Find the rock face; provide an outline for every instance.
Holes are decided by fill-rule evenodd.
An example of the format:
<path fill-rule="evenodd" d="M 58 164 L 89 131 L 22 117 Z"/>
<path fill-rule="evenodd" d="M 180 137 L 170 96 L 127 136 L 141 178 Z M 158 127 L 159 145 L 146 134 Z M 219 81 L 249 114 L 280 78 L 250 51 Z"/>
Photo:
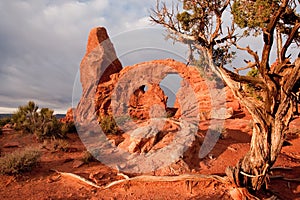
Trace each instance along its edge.
<path fill-rule="evenodd" d="M 60 120 L 61 122 L 66 123 L 70 123 L 74 122 L 73 112 L 73 108 L 69 108 L 67 111 L 66 116 Z"/>
<path fill-rule="evenodd" d="M 215 83 L 206 80 L 200 75 L 199 70 L 195 67 L 189 67 L 182 63 L 171 59 L 146 62 L 127 67 L 123 69 L 121 64 L 117 57 L 113 46 L 104 27 L 102 27 L 92 29 L 89 35 L 86 54 L 82 60 L 80 67 L 80 77 L 83 91 L 82 98 L 79 104 L 81 109 L 76 111 L 76 116 L 81 116 L 82 120 L 89 118 L 102 117 L 115 114 L 119 108 L 112 109 L 112 96 L 118 97 L 117 101 L 122 100 L 125 105 L 126 109 L 122 111 L 122 114 L 129 114 L 131 118 L 134 118 L 143 120 L 159 116 L 167 116 L 167 97 L 164 93 L 159 84 L 168 74 L 179 74 L 182 78 L 181 88 L 176 95 L 176 101 L 172 112 L 177 111 L 174 117 L 179 118 L 189 113 L 182 113 L 182 110 L 193 113 L 198 112 L 201 120 L 207 120 L 213 118 L 229 118 L 233 115 L 233 111 L 229 109 L 224 111 L 222 116 L 218 113 L 217 108 L 226 107 L 225 101 L 216 102 L 220 95 L 218 94 L 212 94 L 211 89 L 216 87 Z M 129 94 L 123 98 L 119 95 Z M 115 107 L 121 106 L 118 102 Z M 92 107 L 93 113 L 89 112 Z M 211 110 L 216 107 L 215 111 Z"/>
<path fill-rule="evenodd" d="M 190 112 L 194 116 L 203 110 L 211 110 L 211 105 L 210 92 L 208 88 L 207 83 L 199 74 L 197 67 L 188 67 L 183 63 L 170 59 L 165 60 L 156 60 L 137 64 L 133 66 L 126 67 L 120 72 L 118 77 L 113 81 L 116 81 L 115 86 L 117 90 L 123 92 L 118 95 L 125 95 L 125 97 L 118 98 L 123 100 L 123 102 L 129 102 L 128 107 L 128 111 L 131 117 L 142 119 L 148 119 L 157 116 L 167 116 L 166 109 L 167 111 L 167 97 L 164 93 L 159 84 L 168 74 L 177 74 L 182 77 L 183 80 L 181 84 L 181 88 L 177 94 L 177 99 L 174 107 L 177 112 L 175 116 L 178 118 L 184 116 L 188 116 Z M 109 113 L 110 109 L 106 106 L 104 110 L 99 106 L 100 110 L 99 113 Z M 108 83 L 105 87 L 113 88 L 114 83 Z M 157 108 L 162 108 L 165 113 L 157 112 L 159 113 L 153 113 L 161 110 Z M 155 105 L 157 105 L 156 109 L 150 109 Z M 126 97 L 126 92 L 132 95 Z M 187 113 L 180 113 L 183 109 Z M 147 91 L 145 91 L 145 87 L 147 87 Z"/>
<path fill-rule="evenodd" d="M 99 27 L 91 30 L 88 40 L 87 49 L 85 56 L 84 56 L 80 65 L 80 79 L 82 86 L 82 96 L 76 110 L 76 122 L 80 124 L 87 120 L 92 120 L 97 118 L 95 111 L 95 96 L 98 91 L 98 85 L 104 83 L 111 81 L 111 75 L 119 72 L 122 68 L 122 66 L 116 55 L 116 53 L 112 43 L 111 42 L 106 31 L 104 27 Z"/>
<path fill-rule="evenodd" d="M 142 86 L 137 89 L 131 96 L 129 102 L 129 113 L 132 118 L 136 118 L 144 120 L 145 119 L 161 117 L 165 114 L 158 111 L 161 109 L 153 109 L 153 104 L 157 108 L 157 106 L 161 107 L 164 110 L 166 110 L 167 98 L 168 98 L 160 87 L 159 84 L 148 84 L 147 87 L 147 91 L 145 91 L 145 86 Z"/>
<path fill-rule="evenodd" d="M 125 123 L 125 126 L 120 127 L 124 132 L 122 141 L 114 144 L 115 146 L 135 156 L 138 154 L 151 156 L 153 162 L 157 159 L 155 153 L 156 151 L 160 151 L 163 156 L 168 149 L 178 147 L 172 158 L 172 163 L 174 161 L 192 145 L 195 138 L 195 133 L 198 129 L 199 120 L 220 119 L 226 119 L 232 117 L 240 108 L 239 104 L 228 89 L 216 89 L 219 83 L 204 77 L 199 71 L 198 67 L 187 66 L 183 63 L 170 59 L 145 62 L 123 68 L 117 57 L 113 46 L 104 28 L 101 27 L 92 29 L 89 36 L 86 54 L 83 58 L 80 67 L 80 79 L 82 86 L 82 96 L 75 112 L 75 120 L 77 125 L 85 124 L 84 128 L 85 132 L 91 132 L 92 128 L 99 127 L 98 120 L 108 115 L 113 116 L 118 126 Z M 160 86 L 161 81 L 169 74 L 178 74 L 182 79 L 180 88 L 176 95 L 176 100 L 173 108 L 167 108 L 167 102 L 168 98 Z M 171 111 L 173 116 L 170 120 L 166 118 Z M 126 121 L 131 118 L 131 124 L 127 125 Z M 132 123 L 134 120 L 139 120 L 139 124 Z M 143 158 L 137 158 L 137 160 L 143 162 Z M 71 110 L 70 115 L 67 120 L 71 120 Z"/>

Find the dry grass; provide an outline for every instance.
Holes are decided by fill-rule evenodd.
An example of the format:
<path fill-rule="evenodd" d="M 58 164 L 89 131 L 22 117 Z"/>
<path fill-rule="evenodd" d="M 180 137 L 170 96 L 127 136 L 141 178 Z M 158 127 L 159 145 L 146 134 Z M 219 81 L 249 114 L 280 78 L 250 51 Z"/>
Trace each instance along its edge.
<path fill-rule="evenodd" d="M 10 174 L 8 175 L 18 174 L 24 172 L 29 171 L 35 166 L 36 166 L 40 158 L 41 154 L 38 150 L 32 148 L 28 148 L 26 149 L 21 151 L 17 151 L 7 154 L 0 158 L 0 173 L 3 174 Z"/>

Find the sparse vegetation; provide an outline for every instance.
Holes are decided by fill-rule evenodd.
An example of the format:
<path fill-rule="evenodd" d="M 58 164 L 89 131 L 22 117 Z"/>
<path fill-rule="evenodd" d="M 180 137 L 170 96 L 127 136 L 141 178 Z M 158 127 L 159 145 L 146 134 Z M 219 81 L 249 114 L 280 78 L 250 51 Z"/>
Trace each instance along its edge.
<path fill-rule="evenodd" d="M 66 122 L 68 123 L 63 123 L 61 127 L 61 130 L 63 134 L 64 135 L 68 133 L 75 133 L 77 132 L 76 127 L 74 122 Z"/>
<path fill-rule="evenodd" d="M 56 139 L 58 140 L 54 140 L 53 147 L 54 150 L 57 150 L 65 152 L 69 151 L 70 147 L 70 145 L 68 141 L 61 139 Z"/>
<path fill-rule="evenodd" d="M 34 102 L 30 101 L 27 105 L 23 106 L 20 106 L 17 112 L 13 114 L 12 119 L 13 124 L 14 122 L 14 128 L 17 130 L 21 130 L 25 132 L 34 134 L 39 141 L 42 141 L 47 138 L 64 138 L 66 133 L 65 131 L 62 131 L 62 123 L 58 121 L 56 117 L 53 114 L 54 111 L 48 108 L 43 108 L 39 111 L 38 112 L 38 107 Z"/>
<path fill-rule="evenodd" d="M 111 116 L 105 116 L 100 119 L 100 124 L 102 131 L 106 134 L 111 134 L 115 135 L 119 133 L 120 131 L 113 117 Z"/>
<path fill-rule="evenodd" d="M 5 117 L 1 119 L 0 120 L 0 127 L 2 127 L 6 125 L 6 124 L 10 124 L 11 122 L 11 118 L 9 117 Z"/>
<path fill-rule="evenodd" d="M 82 161 L 86 164 L 92 162 L 96 160 L 93 156 L 89 151 L 84 151 L 83 154 Z"/>
<path fill-rule="evenodd" d="M 70 144 L 67 140 L 63 139 L 48 139 L 43 141 L 42 148 L 43 148 L 52 152 L 62 151 L 63 152 L 68 152 L 70 149 Z"/>
<path fill-rule="evenodd" d="M 3 174 L 7 174 L 11 175 L 18 174 L 23 172 L 30 171 L 33 167 L 37 165 L 38 162 L 41 155 L 41 154 L 38 150 L 30 148 L 27 149 L 7 154 L 0 158 L 0 173 Z"/>

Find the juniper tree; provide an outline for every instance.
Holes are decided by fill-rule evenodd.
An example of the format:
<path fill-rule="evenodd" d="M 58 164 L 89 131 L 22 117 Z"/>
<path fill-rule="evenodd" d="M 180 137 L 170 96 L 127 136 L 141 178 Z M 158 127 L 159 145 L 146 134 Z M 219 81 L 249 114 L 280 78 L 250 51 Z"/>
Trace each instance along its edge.
<path fill-rule="evenodd" d="M 293 0 L 258 0 L 254 1 L 236 0 L 232 1 L 228 0 L 184 0 L 179 2 L 183 8 L 169 7 L 163 1 L 157 0 L 157 6 L 152 11 L 151 18 L 154 22 L 163 26 L 167 29 L 170 38 L 189 46 L 191 58 L 197 52 L 206 57 L 209 68 L 215 72 L 226 84 L 243 105 L 247 108 L 253 119 L 253 131 L 250 150 L 234 167 L 227 167 L 226 173 L 232 182 L 239 187 L 246 187 L 252 190 L 259 190 L 266 181 L 270 169 L 275 162 L 281 150 L 290 122 L 293 118 L 295 106 L 295 94 L 299 91 L 300 67 L 300 58 L 294 55 L 286 56 L 288 49 L 294 46 L 299 47 L 299 29 L 300 25 L 299 8 L 299 1 Z M 246 61 L 246 65 L 234 66 L 237 70 L 227 70 L 226 63 L 233 58 L 231 47 L 244 51 L 250 55 L 251 60 Z M 262 51 L 259 53 L 252 48 L 250 43 L 246 46 L 240 46 L 240 39 L 247 37 L 262 37 Z M 282 45 L 277 45 L 278 52 L 276 62 L 271 60 L 272 50 L 276 47 L 273 42 L 277 31 L 278 36 L 285 36 Z M 253 98 L 242 85 L 251 85 L 257 89 L 262 98 Z M 238 71 L 249 68 L 259 71 L 259 76 L 248 76 L 240 75 Z M 231 20 L 225 28 L 224 14 L 232 16 L 225 18 Z"/>

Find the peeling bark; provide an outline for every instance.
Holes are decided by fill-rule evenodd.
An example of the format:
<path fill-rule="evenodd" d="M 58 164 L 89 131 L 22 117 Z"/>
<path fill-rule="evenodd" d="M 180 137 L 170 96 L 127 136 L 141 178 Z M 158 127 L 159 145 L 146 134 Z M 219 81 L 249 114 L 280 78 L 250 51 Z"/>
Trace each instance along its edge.
<path fill-rule="evenodd" d="M 193 30 L 187 31 L 182 31 L 179 23 L 176 19 L 176 13 L 168 11 L 166 4 L 160 9 L 158 3 L 157 10 L 153 12 L 156 17 L 150 16 L 155 23 L 163 25 L 169 32 L 173 39 L 183 43 L 188 44 L 196 49 L 208 58 L 208 62 L 213 72 L 223 79 L 227 86 L 231 89 L 233 93 L 246 108 L 252 116 L 254 124 L 250 150 L 237 164 L 235 167 L 228 167 L 226 173 L 233 183 L 240 187 L 247 187 L 253 190 L 259 190 L 265 182 L 269 171 L 275 162 L 281 150 L 288 126 L 293 116 L 293 109 L 294 107 L 292 93 L 299 92 L 300 70 L 300 58 L 296 59 L 295 63 L 291 64 L 289 59 L 284 56 L 291 43 L 299 38 L 299 20 L 294 23 L 283 47 L 278 46 L 279 55 L 277 66 L 270 66 L 270 56 L 274 41 L 274 32 L 277 25 L 281 23 L 280 18 L 286 12 L 291 1 L 287 0 L 283 0 L 278 4 L 279 8 L 270 18 L 266 27 L 262 29 L 263 43 L 263 48 L 260 56 L 248 46 L 243 48 L 237 45 L 237 40 L 234 34 L 235 30 L 234 25 L 228 29 L 227 34 L 223 34 L 221 25 L 223 12 L 228 5 L 228 1 L 224 4 L 224 8 L 215 13 L 209 22 L 209 25 L 213 25 L 211 31 L 201 31 L 196 37 Z M 226 39 L 220 42 L 227 47 L 234 45 L 237 49 L 246 51 L 254 59 L 251 63 L 260 73 L 260 78 L 251 78 L 239 75 L 238 73 L 227 70 L 221 66 L 214 65 L 213 56 L 214 47 L 218 43 L 214 40 L 219 37 Z M 241 84 L 249 84 L 261 88 L 261 92 L 263 97 L 262 101 L 249 96 Z M 200 4 L 206 1 L 194 1 Z M 210 8 L 207 10 L 211 11 L 214 9 Z"/>
<path fill-rule="evenodd" d="M 223 72 L 224 78 L 234 93 L 246 107 L 253 117 L 254 124 L 250 150 L 238 163 L 235 168 L 229 167 L 226 173 L 238 187 L 244 187 L 246 186 L 253 190 L 259 190 L 264 184 L 268 175 L 268 172 L 275 162 L 281 150 L 287 129 L 293 115 L 293 104 L 291 96 L 291 88 L 293 88 L 300 76 L 299 72 L 300 66 L 298 62 L 295 62 L 295 64 L 290 72 L 288 76 L 283 77 L 285 84 L 281 85 L 279 92 L 274 94 L 278 102 L 271 113 L 264 111 L 257 106 L 259 102 L 251 100 L 247 100 L 247 97 L 240 92 L 236 86 L 237 83 L 228 78 L 228 75 Z M 300 58 L 296 59 L 300 61 Z"/>

